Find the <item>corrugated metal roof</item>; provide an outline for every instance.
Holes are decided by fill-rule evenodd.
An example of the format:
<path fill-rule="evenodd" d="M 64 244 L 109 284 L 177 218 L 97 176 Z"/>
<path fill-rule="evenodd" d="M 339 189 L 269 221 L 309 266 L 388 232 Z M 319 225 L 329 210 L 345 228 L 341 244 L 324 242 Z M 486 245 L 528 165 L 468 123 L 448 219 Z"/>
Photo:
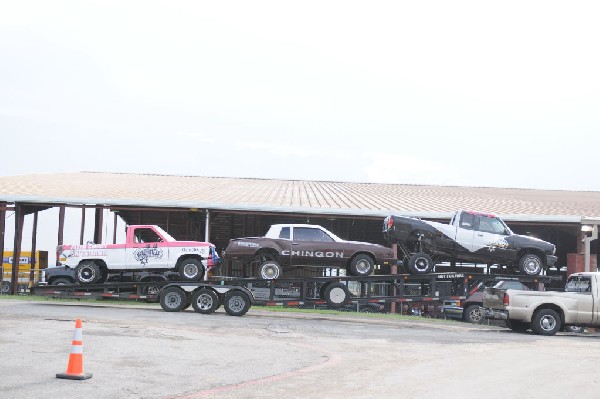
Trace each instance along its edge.
<path fill-rule="evenodd" d="M 229 210 L 245 210 L 360 215 L 385 215 L 391 212 L 411 215 L 445 217 L 457 209 L 473 209 L 499 214 L 514 220 L 579 221 L 581 217 L 600 217 L 600 192 L 445 186 L 291 180 L 139 174 L 81 172 L 60 174 L 42 174 L 0 177 L 0 201 L 20 201 L 58 203 L 210 208 Z"/>

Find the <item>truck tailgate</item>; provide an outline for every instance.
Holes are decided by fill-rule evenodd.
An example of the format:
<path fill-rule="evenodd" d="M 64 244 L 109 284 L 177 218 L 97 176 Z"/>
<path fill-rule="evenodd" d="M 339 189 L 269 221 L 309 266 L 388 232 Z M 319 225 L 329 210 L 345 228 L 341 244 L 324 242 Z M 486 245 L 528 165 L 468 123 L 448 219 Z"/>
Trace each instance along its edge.
<path fill-rule="evenodd" d="M 503 303 L 504 299 L 504 294 L 506 293 L 506 289 L 502 289 L 490 287 L 485 287 L 483 295 L 483 308 L 499 309 L 503 309 L 504 307 Z"/>

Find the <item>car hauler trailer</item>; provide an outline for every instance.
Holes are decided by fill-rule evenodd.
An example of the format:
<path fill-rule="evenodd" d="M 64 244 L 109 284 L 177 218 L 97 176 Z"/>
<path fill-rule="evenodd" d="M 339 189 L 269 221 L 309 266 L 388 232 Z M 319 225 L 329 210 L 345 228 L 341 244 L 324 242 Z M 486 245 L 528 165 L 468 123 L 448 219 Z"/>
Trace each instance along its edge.
<path fill-rule="evenodd" d="M 266 280 L 259 279 L 222 277 L 215 276 L 204 282 L 163 282 L 108 283 L 88 285 L 35 286 L 32 290 L 32 294 L 66 298 L 105 298 L 138 299 L 149 301 L 159 300 L 163 309 L 170 312 L 180 311 L 192 306 L 196 312 L 207 314 L 212 313 L 222 304 L 229 315 L 244 315 L 252 305 L 295 307 L 326 306 L 336 309 L 347 307 L 369 307 L 375 304 L 385 307 L 391 304 L 423 303 L 435 305 L 441 305 L 449 301 L 459 302 L 465 300 L 473 287 L 480 283 L 486 283 L 503 280 L 526 281 L 530 283 L 546 284 L 554 280 L 558 281 L 561 277 L 455 273 L 432 273 L 424 275 L 401 274 L 358 277 L 351 276 L 302 278 Z"/>

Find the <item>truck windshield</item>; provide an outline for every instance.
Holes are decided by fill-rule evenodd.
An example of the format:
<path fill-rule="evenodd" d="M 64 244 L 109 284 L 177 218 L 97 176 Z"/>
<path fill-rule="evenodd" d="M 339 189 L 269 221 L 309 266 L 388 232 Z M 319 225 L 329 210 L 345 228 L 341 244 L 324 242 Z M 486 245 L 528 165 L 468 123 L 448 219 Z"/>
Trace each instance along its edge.
<path fill-rule="evenodd" d="M 591 280 L 589 276 L 571 276 L 568 280 L 564 290 L 567 292 L 591 292 Z"/>

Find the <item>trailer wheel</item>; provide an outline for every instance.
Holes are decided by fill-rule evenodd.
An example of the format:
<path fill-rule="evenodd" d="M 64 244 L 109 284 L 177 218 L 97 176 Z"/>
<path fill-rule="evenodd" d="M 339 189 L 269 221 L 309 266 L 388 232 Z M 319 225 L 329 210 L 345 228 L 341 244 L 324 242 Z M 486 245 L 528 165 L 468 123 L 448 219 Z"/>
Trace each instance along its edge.
<path fill-rule="evenodd" d="M 2 294 L 9 294 L 11 289 L 11 283 L 8 281 L 3 281 L 0 289 Z"/>
<path fill-rule="evenodd" d="M 541 259 L 538 255 L 532 254 L 525 254 L 519 261 L 519 270 L 525 274 L 531 276 L 535 276 L 540 274 L 543 268 L 543 264 Z"/>
<path fill-rule="evenodd" d="M 204 274 L 204 267 L 200 261 L 196 259 L 189 258 L 182 261 L 179 266 L 179 272 L 180 276 L 183 280 L 190 281 L 197 281 L 202 279 Z"/>
<path fill-rule="evenodd" d="M 470 305 L 465 309 L 463 319 L 467 322 L 475 324 L 482 324 L 485 319 L 484 316 L 482 307 L 478 305 Z"/>
<path fill-rule="evenodd" d="M 245 314 L 249 309 L 251 305 L 250 299 L 247 294 L 239 290 L 231 290 L 226 293 L 224 299 L 224 308 L 228 315 L 233 316 L 241 316 Z"/>
<path fill-rule="evenodd" d="M 77 266 L 76 271 L 76 279 L 79 283 L 84 284 L 93 284 L 97 282 L 101 277 L 101 271 L 97 264 L 91 261 L 83 261 Z"/>
<path fill-rule="evenodd" d="M 423 252 L 418 252 L 411 256 L 408 262 L 408 268 L 412 274 L 424 274 L 431 273 L 434 267 L 434 263 L 431 257 L 427 254 Z"/>
<path fill-rule="evenodd" d="M 331 307 L 335 308 L 339 308 L 345 305 L 350 299 L 350 293 L 345 285 L 339 282 L 334 282 L 327 285 L 323 292 L 323 298 L 327 303 Z"/>
<path fill-rule="evenodd" d="M 560 330 L 561 326 L 561 319 L 557 312 L 551 309 L 540 309 L 534 313 L 531 328 L 536 334 L 549 336 L 554 335 Z"/>
<path fill-rule="evenodd" d="M 518 332 L 524 332 L 530 328 L 530 324 L 525 322 L 514 320 L 509 319 L 505 321 L 507 325 L 511 330 Z"/>
<path fill-rule="evenodd" d="M 259 275 L 262 279 L 267 280 L 271 280 L 279 278 L 281 275 L 281 266 L 277 261 L 273 260 L 267 260 L 258 266 Z"/>
<path fill-rule="evenodd" d="M 184 309 L 184 307 L 188 304 L 187 299 L 187 295 L 181 288 L 177 287 L 169 287 L 162 291 L 160 297 L 160 302 L 162 309 L 168 312 L 178 312 Z"/>
<path fill-rule="evenodd" d="M 61 277 L 63 278 L 57 278 L 52 281 L 50 285 L 69 285 L 73 284 L 73 282 L 67 278 Z"/>
<path fill-rule="evenodd" d="M 369 276 L 373 272 L 374 268 L 374 263 L 373 259 L 369 256 L 365 254 L 360 254 L 351 259 L 349 271 L 352 276 Z"/>
<path fill-rule="evenodd" d="M 213 313 L 217 310 L 220 305 L 218 296 L 212 289 L 208 288 L 202 288 L 194 293 L 191 300 L 192 305 L 195 311 L 204 314 L 209 314 Z"/>

